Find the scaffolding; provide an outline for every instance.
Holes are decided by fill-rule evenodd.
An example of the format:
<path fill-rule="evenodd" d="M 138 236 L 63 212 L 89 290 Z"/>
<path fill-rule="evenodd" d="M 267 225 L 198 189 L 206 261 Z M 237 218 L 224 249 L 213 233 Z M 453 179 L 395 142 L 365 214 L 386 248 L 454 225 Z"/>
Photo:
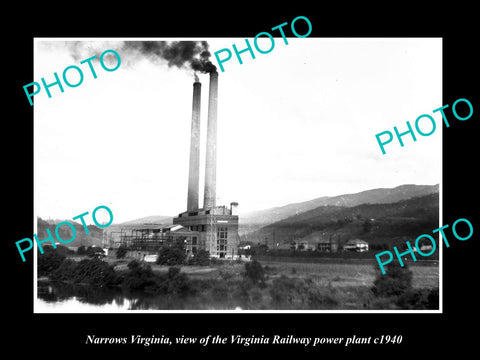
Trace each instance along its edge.
<path fill-rule="evenodd" d="M 130 236 L 125 233 L 121 234 L 121 245 L 125 247 L 129 250 L 153 252 L 158 252 L 161 248 L 166 246 L 170 247 L 175 246 L 180 246 L 184 248 L 187 253 L 196 251 L 197 244 L 193 245 L 193 240 L 197 240 L 198 236 L 197 232 L 188 230 L 175 232 L 171 232 L 165 229 L 151 228 L 145 228 L 141 229 L 132 229 Z"/>

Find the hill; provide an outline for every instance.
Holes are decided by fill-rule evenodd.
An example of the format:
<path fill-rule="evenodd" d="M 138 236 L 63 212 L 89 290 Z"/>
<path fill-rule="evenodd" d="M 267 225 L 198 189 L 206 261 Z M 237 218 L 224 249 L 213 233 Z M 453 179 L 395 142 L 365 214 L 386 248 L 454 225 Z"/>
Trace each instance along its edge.
<path fill-rule="evenodd" d="M 326 239 L 332 238 L 338 241 L 340 245 L 352 238 L 360 238 L 372 244 L 385 244 L 400 243 L 424 233 L 429 233 L 439 225 L 439 196 L 437 192 L 426 196 L 416 197 L 406 200 L 391 203 L 371 204 L 364 204 L 350 207 L 344 206 L 324 205 L 270 224 L 242 237 L 243 241 L 250 241 L 255 244 L 266 244 L 270 247 L 301 240 L 316 232 Z"/>
<path fill-rule="evenodd" d="M 171 225 L 173 221 L 173 216 L 169 216 L 153 215 L 154 216 L 150 216 L 136 219 L 127 221 L 122 223 L 116 224 L 115 225 L 123 226 L 140 225 L 152 224 Z"/>
<path fill-rule="evenodd" d="M 253 232 L 261 228 L 270 224 L 314 209 L 323 206 L 352 207 L 364 204 L 384 204 L 393 203 L 421 196 L 438 193 L 439 191 L 439 185 L 422 185 L 407 184 L 392 188 L 381 188 L 373 189 L 351 194 L 347 194 L 331 197 L 322 197 L 307 201 L 264 210 L 256 211 L 247 213 L 240 216 L 239 234 L 242 236 Z"/>
<path fill-rule="evenodd" d="M 88 225 L 89 234 L 87 235 L 82 224 L 69 220 L 61 220 L 57 219 L 53 220 L 45 220 L 37 216 L 37 231 L 36 233 L 39 240 L 47 239 L 48 235 L 46 229 L 48 228 L 55 239 L 55 229 L 58 224 L 63 221 L 66 221 L 74 225 L 75 231 L 76 232 L 75 239 L 70 243 L 63 245 L 72 247 L 89 246 L 102 246 L 103 230 L 95 225 Z M 59 227 L 58 231 L 61 238 L 67 241 L 72 238 L 72 231 L 70 227 L 64 225 Z"/>
<path fill-rule="evenodd" d="M 48 237 L 46 230 L 48 228 L 55 239 L 55 228 L 60 222 L 65 221 L 72 223 L 74 225 L 76 233 L 75 239 L 70 243 L 65 245 L 70 247 L 91 246 L 103 247 L 103 238 L 109 238 L 113 236 L 112 233 L 117 234 L 114 236 L 119 236 L 120 232 L 130 228 L 136 227 L 140 225 L 168 225 L 172 224 L 173 217 L 167 216 L 154 215 L 116 224 L 115 223 L 104 229 L 102 229 L 94 225 L 88 225 L 88 227 L 90 234 L 86 234 L 82 224 L 74 221 L 57 219 L 49 220 L 45 220 L 39 217 L 37 219 L 37 235 L 40 241 Z M 72 230 L 67 226 L 63 226 L 59 228 L 59 234 L 61 238 L 67 240 L 72 238 Z"/>

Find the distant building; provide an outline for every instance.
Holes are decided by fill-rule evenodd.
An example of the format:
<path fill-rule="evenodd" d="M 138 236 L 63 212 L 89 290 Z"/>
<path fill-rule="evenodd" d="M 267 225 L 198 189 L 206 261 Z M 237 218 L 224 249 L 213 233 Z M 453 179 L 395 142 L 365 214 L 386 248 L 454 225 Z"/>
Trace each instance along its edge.
<path fill-rule="evenodd" d="M 364 252 L 369 250 L 369 246 L 367 242 L 359 239 L 351 239 L 346 242 L 343 246 L 343 250 L 345 251 L 349 251 Z"/>
<path fill-rule="evenodd" d="M 315 250 L 321 252 L 338 252 L 338 244 L 336 240 L 334 240 L 332 235 L 328 235 L 323 232 L 319 231 L 306 236 L 300 240 L 293 243 L 295 250 Z"/>
<path fill-rule="evenodd" d="M 429 244 L 424 244 L 420 246 L 418 250 L 414 247 L 414 251 L 417 252 L 419 251 L 423 253 L 429 253 L 433 250 L 433 246 Z"/>
<path fill-rule="evenodd" d="M 338 250 L 338 243 L 330 238 L 331 239 L 320 239 L 317 244 L 317 250 L 321 252 L 337 252 Z"/>
<path fill-rule="evenodd" d="M 165 226 L 154 225 L 148 224 L 150 225 L 141 225 L 123 232 L 121 238 L 121 244 L 126 247 L 131 251 L 140 251 L 144 254 L 155 253 L 163 246 L 183 245 L 188 256 L 196 253 L 200 247 L 199 236 L 198 231 L 192 231 L 182 226 L 177 224 Z"/>
<path fill-rule="evenodd" d="M 295 244 L 295 250 L 305 251 L 312 250 L 316 250 L 316 248 L 315 244 L 308 241 L 302 240 L 300 241 L 296 241 Z"/>

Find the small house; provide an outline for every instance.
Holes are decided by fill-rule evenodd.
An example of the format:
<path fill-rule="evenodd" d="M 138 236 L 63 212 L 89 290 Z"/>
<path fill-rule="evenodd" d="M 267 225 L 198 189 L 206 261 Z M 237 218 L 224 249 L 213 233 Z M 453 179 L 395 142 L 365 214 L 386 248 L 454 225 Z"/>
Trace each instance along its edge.
<path fill-rule="evenodd" d="M 325 239 L 321 238 L 323 239 L 319 239 L 317 243 L 317 250 L 320 252 L 335 252 L 338 250 L 338 246 L 337 242 L 332 240 L 333 239 Z"/>
<path fill-rule="evenodd" d="M 343 250 L 346 251 L 364 252 L 369 250 L 369 246 L 367 242 L 359 239 L 351 239 L 346 242 L 343 246 Z"/>

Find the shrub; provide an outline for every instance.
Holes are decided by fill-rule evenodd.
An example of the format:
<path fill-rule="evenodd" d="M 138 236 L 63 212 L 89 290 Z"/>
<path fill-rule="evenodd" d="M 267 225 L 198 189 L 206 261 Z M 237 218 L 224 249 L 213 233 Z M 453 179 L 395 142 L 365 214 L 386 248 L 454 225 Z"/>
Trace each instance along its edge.
<path fill-rule="evenodd" d="M 127 252 L 127 248 L 123 245 L 122 245 L 117 249 L 116 253 L 116 257 L 117 259 L 121 259 L 125 257 Z"/>
<path fill-rule="evenodd" d="M 232 272 L 227 270 L 221 269 L 219 271 L 219 275 L 223 283 L 228 282 L 234 278 L 235 274 L 235 273 Z"/>
<path fill-rule="evenodd" d="M 274 305 L 282 307 L 286 305 L 289 307 L 296 303 L 302 303 L 305 301 L 304 297 L 305 291 L 304 287 L 304 283 L 299 280 L 294 278 L 290 278 L 284 275 L 283 274 L 280 278 L 274 279 L 271 287 L 269 291 Z"/>
<path fill-rule="evenodd" d="M 79 283 L 87 283 L 94 286 L 107 286 L 116 284 L 117 280 L 116 274 L 112 266 L 109 265 L 101 260 L 97 259 L 85 259 L 80 261 L 75 268 L 73 276 L 73 281 Z"/>
<path fill-rule="evenodd" d="M 428 305 L 428 309 L 439 309 L 439 289 L 437 288 L 435 288 L 431 290 L 427 297 Z"/>
<path fill-rule="evenodd" d="M 154 291 L 157 285 L 157 279 L 153 272 L 151 268 L 148 264 L 142 263 L 137 260 L 133 260 L 127 264 L 129 271 L 125 275 L 122 282 L 123 287 L 129 290 L 134 290 L 139 291 L 144 290 L 148 287 L 150 291 Z"/>
<path fill-rule="evenodd" d="M 390 298 L 382 297 L 378 297 L 374 299 L 370 303 L 369 307 L 370 309 L 389 310 L 394 310 L 398 309 L 395 305 L 391 300 Z"/>
<path fill-rule="evenodd" d="M 187 295 L 193 292 L 193 290 L 186 274 L 182 273 L 181 272 L 179 267 L 170 267 L 167 274 L 164 278 L 163 282 L 160 283 L 160 290 L 168 294 L 183 296 Z"/>
<path fill-rule="evenodd" d="M 76 262 L 70 259 L 65 259 L 60 265 L 58 268 L 53 271 L 50 275 L 50 279 L 56 281 L 70 281 L 73 279 L 75 272 L 76 266 L 77 266 Z"/>
<path fill-rule="evenodd" d="M 326 308 L 331 308 L 337 306 L 339 302 L 334 295 L 331 290 L 327 288 L 322 291 L 320 289 L 313 287 L 308 287 L 306 301 L 309 307 L 313 309 L 323 308 L 328 307 Z"/>
<path fill-rule="evenodd" d="M 210 264 L 210 255 L 208 251 L 202 249 L 196 252 L 193 257 L 188 260 L 188 264 L 190 265 L 194 265 L 205 266 Z"/>
<path fill-rule="evenodd" d="M 94 246 L 90 246 L 86 249 L 85 254 L 88 256 L 92 258 L 97 258 L 104 257 L 105 255 L 105 253 L 103 249 L 99 247 Z"/>
<path fill-rule="evenodd" d="M 141 268 L 143 266 L 145 266 L 138 260 L 134 259 L 127 264 L 127 268 L 131 270 L 133 270 Z"/>
<path fill-rule="evenodd" d="M 61 264 L 66 258 L 65 256 L 58 252 L 52 247 L 44 247 L 44 254 L 37 253 L 38 257 L 37 256 L 38 261 L 37 265 L 38 275 L 41 276 L 46 276 L 48 275 L 58 268 Z"/>
<path fill-rule="evenodd" d="M 212 298 L 215 300 L 224 300 L 229 297 L 229 295 L 231 292 L 231 287 L 226 284 L 227 283 L 220 281 L 216 281 L 218 282 L 215 282 L 211 290 Z"/>
<path fill-rule="evenodd" d="M 398 296 L 404 293 L 412 288 L 412 279 L 413 275 L 411 271 L 407 266 L 401 267 L 399 263 L 393 262 L 388 264 L 384 275 L 378 271 L 378 273 L 373 286 L 371 290 L 377 296 Z"/>
<path fill-rule="evenodd" d="M 412 289 L 407 291 L 398 297 L 396 304 L 401 308 L 409 310 L 416 309 L 439 309 L 438 288 L 430 290 L 426 289 Z"/>
<path fill-rule="evenodd" d="M 255 261 L 245 263 L 245 267 L 244 278 L 251 281 L 254 284 L 264 284 L 265 280 L 265 271 L 261 264 L 258 261 L 254 260 Z"/>
<path fill-rule="evenodd" d="M 181 265 L 185 263 L 186 257 L 185 251 L 182 247 L 178 246 L 162 246 L 159 251 L 156 262 L 157 264 L 170 266 Z"/>
<path fill-rule="evenodd" d="M 244 308 L 249 308 L 249 304 L 251 300 L 251 291 L 254 287 L 253 283 L 249 280 L 246 280 L 238 282 L 238 286 L 234 288 L 234 290 L 233 297 L 241 303 L 243 309 Z"/>

